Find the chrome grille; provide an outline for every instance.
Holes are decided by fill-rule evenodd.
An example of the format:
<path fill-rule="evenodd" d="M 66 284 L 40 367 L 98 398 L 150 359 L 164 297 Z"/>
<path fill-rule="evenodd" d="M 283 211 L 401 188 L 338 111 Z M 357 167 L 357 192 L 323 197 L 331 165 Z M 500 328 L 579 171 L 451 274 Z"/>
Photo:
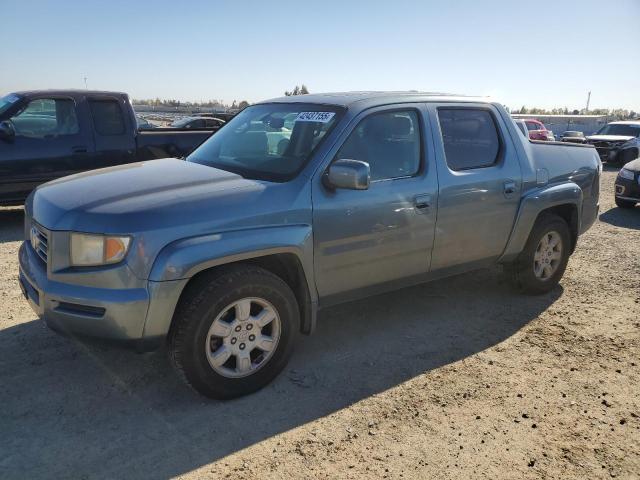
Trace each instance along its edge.
<path fill-rule="evenodd" d="M 33 249 L 40 258 L 46 263 L 48 259 L 48 248 L 49 238 L 47 232 L 40 226 L 33 221 L 30 233 L 30 242 Z"/>

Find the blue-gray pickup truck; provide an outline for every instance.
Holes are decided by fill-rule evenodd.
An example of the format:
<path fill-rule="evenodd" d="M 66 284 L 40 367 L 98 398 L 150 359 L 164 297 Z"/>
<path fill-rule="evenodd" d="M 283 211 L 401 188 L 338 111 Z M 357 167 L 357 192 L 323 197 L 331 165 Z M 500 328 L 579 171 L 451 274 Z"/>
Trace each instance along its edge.
<path fill-rule="evenodd" d="M 40 186 L 29 197 L 25 206 L 25 239 L 19 251 L 19 281 L 26 299 L 51 328 L 65 334 L 115 340 L 148 352 L 166 343 L 176 369 L 197 392 L 213 398 L 229 398 L 253 392 L 270 382 L 286 365 L 299 333 L 312 333 L 319 310 L 330 305 L 501 263 L 520 291 L 543 294 L 557 285 L 580 236 L 593 224 L 598 215 L 601 163 L 594 146 L 552 142 L 534 142 L 524 137 L 501 105 L 479 98 L 432 94 L 363 92 L 287 97 L 249 106 L 185 159 L 165 159 L 107 168 L 65 177 Z"/>

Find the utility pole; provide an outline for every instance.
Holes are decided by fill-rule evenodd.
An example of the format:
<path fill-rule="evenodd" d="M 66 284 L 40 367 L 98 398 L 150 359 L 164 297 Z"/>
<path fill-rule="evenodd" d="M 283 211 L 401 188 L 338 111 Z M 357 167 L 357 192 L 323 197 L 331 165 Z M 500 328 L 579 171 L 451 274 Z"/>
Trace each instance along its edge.
<path fill-rule="evenodd" d="M 588 113 L 589 109 L 590 100 L 591 94 L 591 90 L 590 92 L 589 90 L 588 95 L 586 106 L 586 112 L 584 113 Z"/>
<path fill-rule="evenodd" d="M 88 89 L 87 84 L 87 78 L 85 75 L 84 80 L 85 89 Z"/>

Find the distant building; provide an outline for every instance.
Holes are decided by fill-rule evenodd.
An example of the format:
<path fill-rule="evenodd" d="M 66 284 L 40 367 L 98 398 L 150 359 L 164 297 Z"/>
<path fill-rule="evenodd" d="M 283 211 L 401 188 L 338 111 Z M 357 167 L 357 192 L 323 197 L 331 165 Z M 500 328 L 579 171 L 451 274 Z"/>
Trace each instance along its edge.
<path fill-rule="evenodd" d="M 605 115 L 559 115 L 537 114 L 512 114 L 513 119 L 534 119 L 544 123 L 548 130 L 552 130 L 555 135 L 560 135 L 565 131 L 571 130 L 580 131 L 587 135 L 593 134 L 604 125 L 609 122 L 609 117 Z"/>

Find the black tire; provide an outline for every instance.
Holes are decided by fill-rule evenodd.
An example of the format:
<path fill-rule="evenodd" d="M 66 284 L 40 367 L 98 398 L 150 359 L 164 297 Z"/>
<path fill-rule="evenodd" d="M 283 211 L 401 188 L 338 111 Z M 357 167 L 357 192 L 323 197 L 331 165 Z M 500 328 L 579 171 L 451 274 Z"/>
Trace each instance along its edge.
<path fill-rule="evenodd" d="M 279 277 L 264 269 L 249 265 L 235 265 L 218 269 L 194 279 L 186 288 L 175 311 L 169 339 L 169 354 L 173 364 L 186 383 L 204 396 L 217 399 L 227 399 L 245 395 L 256 391 L 268 384 L 279 374 L 286 365 L 293 351 L 300 328 L 299 308 L 295 296 L 287 284 Z M 274 307 L 280 319 L 280 336 L 276 347 L 270 358 L 254 372 L 240 378 L 229 378 L 216 372 L 209 363 L 205 349 L 209 329 L 215 318 L 234 302 L 247 297 L 263 298 Z"/>
<path fill-rule="evenodd" d="M 615 201 L 616 205 L 620 208 L 629 209 L 634 208 L 637 202 L 628 200 L 621 199 L 617 197 L 616 196 Z"/>
<path fill-rule="evenodd" d="M 558 284 L 564 273 L 571 251 L 571 235 L 568 225 L 564 219 L 554 214 L 544 213 L 538 217 L 523 250 L 519 256 L 513 263 L 505 265 L 505 269 L 510 276 L 512 281 L 521 292 L 531 294 L 543 294 L 549 292 Z M 560 235 L 562 243 L 561 257 L 554 273 L 548 278 L 543 280 L 537 277 L 534 272 L 534 257 L 538 246 L 543 236 L 551 232 L 556 232 Z"/>

